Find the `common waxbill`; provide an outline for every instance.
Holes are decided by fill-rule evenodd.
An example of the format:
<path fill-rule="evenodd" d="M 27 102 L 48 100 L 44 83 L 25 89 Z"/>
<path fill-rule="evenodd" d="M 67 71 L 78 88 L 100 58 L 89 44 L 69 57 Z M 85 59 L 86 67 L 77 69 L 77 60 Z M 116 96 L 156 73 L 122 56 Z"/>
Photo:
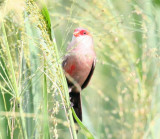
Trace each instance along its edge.
<path fill-rule="evenodd" d="M 69 89 L 69 92 L 70 100 L 77 115 L 80 120 L 82 121 L 82 117 L 81 98 L 81 93 L 80 95 L 81 90 L 85 88 L 88 84 L 91 78 L 95 67 L 96 59 L 96 55 L 94 49 L 93 43 L 93 39 L 89 31 L 83 28 L 78 28 L 74 30 L 74 31 L 71 43 L 68 45 L 67 49 L 67 53 L 65 57 L 64 58 L 62 65 L 66 76 Z"/>

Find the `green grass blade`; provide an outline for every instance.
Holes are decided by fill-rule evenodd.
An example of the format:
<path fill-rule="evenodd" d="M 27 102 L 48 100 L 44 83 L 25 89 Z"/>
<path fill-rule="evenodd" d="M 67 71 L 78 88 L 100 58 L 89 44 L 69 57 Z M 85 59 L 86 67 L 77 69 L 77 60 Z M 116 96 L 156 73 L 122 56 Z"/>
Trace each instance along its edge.
<path fill-rule="evenodd" d="M 45 20 L 47 27 L 48 33 L 50 37 L 51 41 L 52 40 L 51 31 L 51 22 L 49 13 L 47 8 L 46 5 L 44 5 L 41 11 L 42 14 Z"/>
<path fill-rule="evenodd" d="M 91 132 L 86 128 L 88 127 L 85 127 L 85 126 L 80 120 L 77 116 L 73 108 L 71 108 L 73 115 L 77 122 L 80 127 L 81 127 L 84 134 L 87 138 L 88 139 L 94 139 L 94 137 Z"/>
<path fill-rule="evenodd" d="M 45 73 L 46 71 L 46 62 L 44 57 L 44 68 L 43 83 L 43 96 L 44 104 L 43 111 L 44 109 L 44 114 L 43 119 L 44 117 L 43 122 L 44 125 L 43 130 L 43 139 L 50 139 L 49 125 L 48 118 L 48 99 L 47 84 L 47 78 Z"/>

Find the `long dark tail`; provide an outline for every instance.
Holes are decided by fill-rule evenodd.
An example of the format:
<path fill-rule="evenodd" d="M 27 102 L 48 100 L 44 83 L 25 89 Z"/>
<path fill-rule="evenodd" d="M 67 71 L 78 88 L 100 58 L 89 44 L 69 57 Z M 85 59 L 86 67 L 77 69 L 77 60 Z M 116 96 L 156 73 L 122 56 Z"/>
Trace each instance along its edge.
<path fill-rule="evenodd" d="M 72 100 L 70 100 L 73 105 L 74 111 L 75 109 L 75 112 L 80 120 L 82 121 L 82 113 L 81 100 L 81 96 L 80 92 L 70 92 L 69 94 L 71 99 Z M 75 118 L 74 121 L 75 122 L 76 122 Z"/>

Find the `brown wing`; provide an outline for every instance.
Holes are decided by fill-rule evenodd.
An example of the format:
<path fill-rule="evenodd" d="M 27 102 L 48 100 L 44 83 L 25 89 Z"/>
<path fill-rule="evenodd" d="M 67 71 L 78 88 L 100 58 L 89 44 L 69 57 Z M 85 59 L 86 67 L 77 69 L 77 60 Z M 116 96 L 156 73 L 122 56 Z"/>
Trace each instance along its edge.
<path fill-rule="evenodd" d="M 64 68 L 64 67 L 67 63 L 68 57 L 65 57 L 62 63 L 62 67 Z M 72 84 L 67 78 L 66 76 L 67 83 L 69 88 L 73 86 L 73 82 Z"/>
<path fill-rule="evenodd" d="M 65 57 L 63 58 L 62 67 L 64 68 L 65 65 L 68 59 L 69 58 Z"/>
<path fill-rule="evenodd" d="M 95 58 L 92 64 L 91 70 L 87 78 L 83 84 L 81 88 L 84 89 L 88 84 L 93 74 L 95 68 L 96 62 L 96 58 Z"/>

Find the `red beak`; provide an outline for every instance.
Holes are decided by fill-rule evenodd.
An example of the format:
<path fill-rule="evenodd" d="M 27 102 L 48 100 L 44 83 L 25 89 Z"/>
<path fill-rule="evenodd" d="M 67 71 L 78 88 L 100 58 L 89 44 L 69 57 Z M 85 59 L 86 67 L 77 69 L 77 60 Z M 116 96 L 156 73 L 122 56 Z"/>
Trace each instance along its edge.
<path fill-rule="evenodd" d="M 76 37 L 77 37 L 81 34 L 79 33 L 81 32 L 77 31 L 72 34 Z"/>

